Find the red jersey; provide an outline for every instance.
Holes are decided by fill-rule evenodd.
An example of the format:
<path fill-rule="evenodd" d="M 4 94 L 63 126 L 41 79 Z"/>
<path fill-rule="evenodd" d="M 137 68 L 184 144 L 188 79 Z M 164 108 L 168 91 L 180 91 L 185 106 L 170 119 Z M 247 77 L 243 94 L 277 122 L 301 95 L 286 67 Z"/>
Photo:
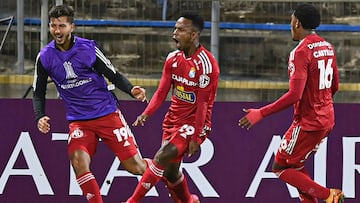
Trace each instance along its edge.
<path fill-rule="evenodd" d="M 307 36 L 299 42 L 299 44 L 291 51 L 288 62 L 288 74 L 290 79 L 289 84 L 289 91 L 277 100 L 270 104 L 261 108 L 260 111 L 264 117 L 276 112 L 278 112 L 294 104 L 294 122 L 302 127 L 303 130 L 314 131 L 326 129 L 334 126 L 334 110 L 332 97 L 338 89 L 339 82 L 338 75 L 338 70 L 335 51 L 333 46 L 315 33 L 314 33 Z"/>
<path fill-rule="evenodd" d="M 305 84 L 301 98 L 301 99 L 294 104 L 294 121 L 300 124 L 304 130 L 320 130 L 334 126 L 334 112 L 332 96 L 338 90 L 338 70 L 335 51 L 333 45 L 332 45 L 324 39 L 316 34 L 311 34 L 299 42 L 297 47 L 292 50 L 289 57 L 288 66 L 288 72 L 290 80 L 305 80 Z"/>
<path fill-rule="evenodd" d="M 193 136 L 193 140 L 200 142 L 199 137 L 204 127 L 211 127 L 211 117 L 213 106 L 215 99 L 220 71 L 216 60 L 212 54 L 201 45 L 196 52 L 192 56 L 187 58 L 183 52 L 178 50 L 170 53 L 165 62 L 162 75 L 159 86 L 143 114 L 150 115 L 156 111 L 165 100 L 171 87 L 172 90 L 171 104 L 163 122 L 163 127 L 178 126 L 185 124 L 192 125 L 195 129 Z"/>

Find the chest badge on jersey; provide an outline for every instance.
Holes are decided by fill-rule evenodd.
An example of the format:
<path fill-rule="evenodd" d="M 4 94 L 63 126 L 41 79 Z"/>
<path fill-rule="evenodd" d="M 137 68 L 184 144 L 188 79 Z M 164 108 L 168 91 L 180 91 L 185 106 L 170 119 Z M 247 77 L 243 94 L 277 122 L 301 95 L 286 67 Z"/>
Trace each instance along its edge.
<path fill-rule="evenodd" d="M 65 61 L 63 64 L 64 69 L 66 73 L 66 79 L 69 80 L 75 79 L 78 78 L 78 77 L 75 72 L 72 66 L 72 63 L 69 61 Z"/>
<path fill-rule="evenodd" d="M 210 83 L 210 77 L 204 74 L 202 75 L 200 75 L 199 80 L 199 87 L 202 88 L 206 88 Z"/>
<path fill-rule="evenodd" d="M 193 66 L 190 70 L 189 75 L 190 78 L 194 78 L 196 74 L 196 70 Z"/>

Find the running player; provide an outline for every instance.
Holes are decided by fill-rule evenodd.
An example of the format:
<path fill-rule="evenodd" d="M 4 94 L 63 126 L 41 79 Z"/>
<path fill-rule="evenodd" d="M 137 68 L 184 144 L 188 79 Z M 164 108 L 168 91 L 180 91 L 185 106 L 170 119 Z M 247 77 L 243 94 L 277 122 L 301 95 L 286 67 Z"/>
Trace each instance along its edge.
<path fill-rule="evenodd" d="M 145 89 L 138 86 L 133 86 L 127 78 L 116 70 L 94 41 L 72 35 L 75 27 L 74 20 L 74 12 L 71 7 L 64 5 L 52 7 L 49 12 L 50 30 L 53 40 L 41 50 L 36 59 L 33 89 L 33 103 L 38 129 L 43 133 L 48 133 L 50 129 L 50 119 L 45 112 L 45 98 L 48 76 L 54 81 L 61 98 L 65 103 L 69 125 L 69 135 L 68 152 L 79 186 L 90 203 L 103 203 L 98 184 L 90 169 L 90 162 L 95 153 L 98 142 L 100 138 L 117 156 L 126 170 L 134 174 L 142 175 L 146 168 L 146 162 L 141 159 L 134 137 L 121 112 L 118 108 L 117 100 L 110 90 L 104 76 L 118 88 L 135 98 L 142 101 L 146 100 Z"/>
<path fill-rule="evenodd" d="M 320 25 L 320 13 L 313 5 L 307 4 L 302 4 L 297 6 L 291 16 L 291 34 L 294 41 L 299 41 L 298 45 L 290 52 L 288 63 L 289 87 L 289 91 L 276 101 L 259 109 L 246 109 L 247 115 L 239 120 L 239 125 L 244 128 L 248 129 L 265 117 L 272 114 L 294 105 L 294 112 L 293 121 L 290 127 L 285 134 L 282 142 L 277 152 L 273 166 L 273 172 L 283 181 L 297 188 L 299 192 L 299 196 L 302 203 L 317 203 L 319 199 L 324 200 L 328 203 L 334 203 L 343 202 L 344 196 L 343 192 L 338 189 L 331 189 L 323 187 L 312 180 L 304 167 L 306 161 L 310 154 L 315 153 L 322 140 L 328 136 L 333 128 L 334 124 L 334 116 L 333 97 L 338 88 L 338 71 L 335 50 L 332 44 L 331 44 L 317 34 L 314 30 Z"/>
<path fill-rule="evenodd" d="M 199 39 L 200 34 L 204 26 L 204 21 L 202 17 L 197 14 L 191 13 L 187 13 L 180 16 L 175 25 L 173 33 L 173 38 L 176 44 L 178 50 L 170 53 L 165 62 L 161 79 L 158 89 L 154 94 L 148 106 L 133 124 L 135 126 L 142 125 L 164 102 L 170 89 L 172 93 L 171 104 L 163 122 L 163 129 L 162 146 L 155 155 L 154 159 L 149 162 L 149 166 L 143 175 L 133 194 L 127 201 L 127 203 L 138 203 L 153 186 L 161 179 L 166 179 L 168 188 L 173 198 L 178 203 L 194 203 L 199 201 L 197 196 L 189 192 L 186 178 L 179 168 L 185 154 L 192 155 L 199 150 L 201 144 L 207 137 L 211 129 L 211 115 L 216 94 L 219 75 L 220 71 L 216 60 L 213 55 L 200 44 Z"/>

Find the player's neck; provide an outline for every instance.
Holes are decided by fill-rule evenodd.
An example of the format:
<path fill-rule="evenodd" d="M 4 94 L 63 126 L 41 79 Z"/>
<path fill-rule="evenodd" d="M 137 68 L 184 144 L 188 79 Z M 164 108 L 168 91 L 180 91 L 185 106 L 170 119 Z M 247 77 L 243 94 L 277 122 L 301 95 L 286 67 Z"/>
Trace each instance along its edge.
<path fill-rule="evenodd" d="M 316 33 L 314 29 L 304 29 L 300 39 L 301 40 L 305 38 L 309 35 L 313 34 L 317 34 Z"/>
<path fill-rule="evenodd" d="M 193 45 L 191 48 L 190 47 L 188 51 L 184 51 L 185 57 L 188 58 L 192 56 L 193 54 L 197 52 L 197 51 L 200 47 L 200 43 L 197 42 L 194 47 Z"/>

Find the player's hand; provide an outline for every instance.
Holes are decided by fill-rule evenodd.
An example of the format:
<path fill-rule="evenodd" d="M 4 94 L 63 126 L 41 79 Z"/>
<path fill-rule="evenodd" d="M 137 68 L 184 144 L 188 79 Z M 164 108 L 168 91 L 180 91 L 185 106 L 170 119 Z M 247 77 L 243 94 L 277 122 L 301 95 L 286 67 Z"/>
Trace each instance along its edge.
<path fill-rule="evenodd" d="M 243 109 L 244 112 L 247 112 L 247 115 L 243 117 L 239 120 L 239 124 L 238 125 L 243 128 L 247 128 L 248 130 L 254 125 L 258 122 L 263 119 L 263 115 L 261 114 L 260 109 Z"/>
<path fill-rule="evenodd" d="M 139 86 L 135 86 L 131 89 L 131 93 L 134 97 L 135 98 L 138 100 L 139 100 L 143 102 L 146 102 L 144 101 L 148 102 L 146 95 L 146 90 L 143 88 Z"/>
<path fill-rule="evenodd" d="M 49 124 L 50 118 L 47 116 L 45 116 L 41 118 L 38 121 L 37 126 L 39 131 L 45 134 L 46 132 L 47 134 L 50 130 L 50 122 Z"/>
<path fill-rule="evenodd" d="M 192 140 L 191 140 L 188 147 L 188 157 L 190 157 L 200 149 L 200 144 Z"/>
<path fill-rule="evenodd" d="M 140 115 L 139 115 L 132 125 L 133 126 L 138 126 L 140 124 L 142 126 L 144 126 L 145 121 L 147 120 L 148 116 L 144 114 Z"/>

